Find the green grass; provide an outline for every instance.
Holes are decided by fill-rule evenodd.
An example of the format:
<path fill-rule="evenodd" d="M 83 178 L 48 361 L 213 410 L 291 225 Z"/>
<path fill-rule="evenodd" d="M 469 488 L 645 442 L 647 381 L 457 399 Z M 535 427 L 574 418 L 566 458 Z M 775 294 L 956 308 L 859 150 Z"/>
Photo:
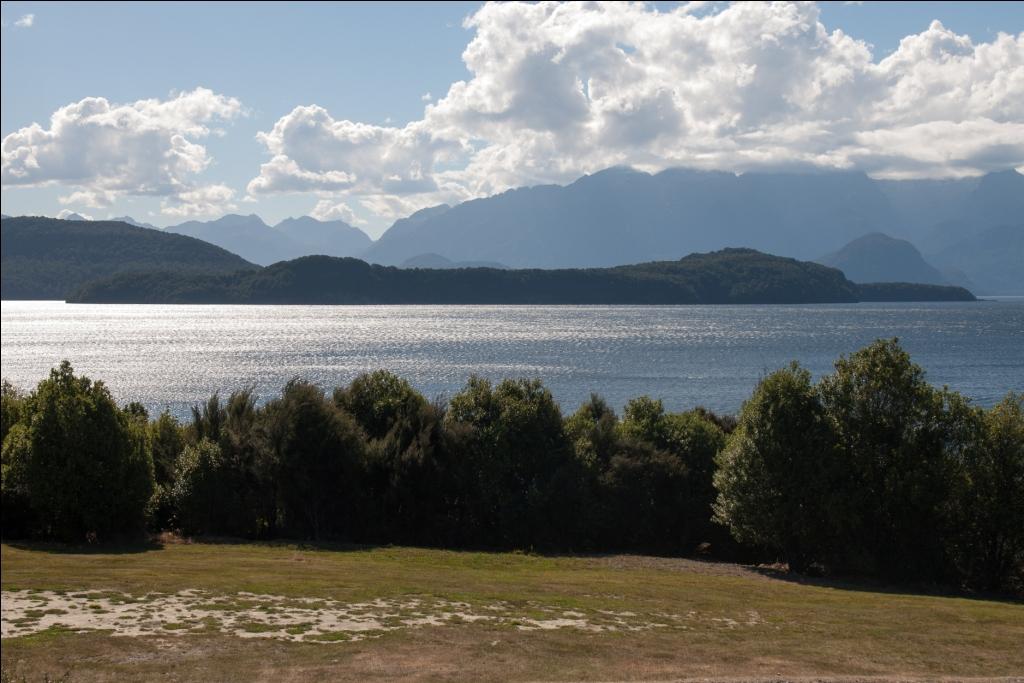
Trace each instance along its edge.
<path fill-rule="evenodd" d="M 444 626 L 394 630 L 350 642 L 352 633 L 321 633 L 319 643 L 296 643 L 264 638 L 246 639 L 207 629 L 201 632 L 170 629 L 165 637 L 126 638 L 104 633 L 76 633 L 58 629 L 3 641 L 3 667 L 40 681 L 43 673 L 71 671 L 71 680 L 463 680 L 587 680 L 805 676 L 919 678 L 1021 675 L 1024 671 L 1024 605 L 1009 601 L 921 595 L 856 585 L 806 584 L 720 565 L 635 558 L 544 557 L 512 553 L 457 552 L 409 548 L 335 549 L 279 544 L 173 544 L 133 553 L 36 545 L 0 547 L 3 590 L 103 591 L 134 597 L 196 588 L 223 597 L 226 607 L 259 604 L 237 592 L 358 602 L 382 598 L 422 597 L 427 613 L 433 600 L 470 602 L 477 614 L 485 604 L 507 603 L 507 613 L 518 620 L 556 617 L 561 609 L 585 612 L 592 623 L 613 624 L 615 617 L 597 611 L 634 612 L 639 620 L 657 620 L 657 614 L 691 615 L 659 628 L 635 632 L 594 633 L 572 629 L 521 631 L 508 623 L 450 621 Z"/>

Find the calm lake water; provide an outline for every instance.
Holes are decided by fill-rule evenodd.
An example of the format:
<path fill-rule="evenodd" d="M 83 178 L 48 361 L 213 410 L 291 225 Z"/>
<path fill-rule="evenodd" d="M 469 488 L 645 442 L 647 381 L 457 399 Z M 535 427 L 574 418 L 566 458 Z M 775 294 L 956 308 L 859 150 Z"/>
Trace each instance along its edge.
<path fill-rule="evenodd" d="M 406 378 L 429 397 L 453 395 L 472 373 L 493 378 L 541 377 L 567 412 L 573 410 L 594 391 L 618 407 L 639 394 L 661 398 L 673 411 L 703 404 L 717 411 L 736 412 L 761 376 L 796 359 L 818 376 L 829 371 L 835 358 L 882 337 L 898 336 L 933 384 L 945 384 L 988 406 L 1011 390 L 1024 390 L 1024 298 L 973 303 L 774 306 L 583 307 L 565 306 L 226 306 L 70 305 L 59 302 L 2 302 L 2 377 L 28 389 L 64 358 L 70 360 L 77 371 L 105 381 L 119 401 L 140 401 L 152 410 L 167 408 L 181 417 L 213 391 L 253 386 L 262 399 L 272 398 L 291 377 L 307 378 L 326 388 L 346 383 L 363 371 L 386 367 Z"/>

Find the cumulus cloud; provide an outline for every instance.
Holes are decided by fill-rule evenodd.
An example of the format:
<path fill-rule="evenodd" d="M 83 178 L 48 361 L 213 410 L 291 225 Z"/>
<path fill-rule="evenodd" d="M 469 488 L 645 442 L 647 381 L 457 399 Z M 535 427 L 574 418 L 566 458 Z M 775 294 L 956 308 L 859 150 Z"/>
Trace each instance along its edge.
<path fill-rule="evenodd" d="M 465 21 L 474 34 L 462 56 L 471 77 L 452 84 L 444 96 L 425 106 L 423 117 L 402 127 L 374 125 L 341 119 L 315 105 L 294 108 L 258 139 L 273 157 L 249 185 L 249 193 L 340 191 L 383 215 L 490 194 L 524 184 L 565 181 L 612 165 L 625 164 L 648 170 L 684 166 L 738 171 L 785 167 L 861 169 L 881 177 L 957 176 L 1024 164 L 1024 34 L 1000 34 L 989 43 L 975 43 L 935 22 L 916 35 L 906 36 L 894 53 L 877 62 L 868 44 L 822 25 L 816 5 L 805 3 L 687 3 L 665 13 L 646 3 L 539 3 L 488 3 Z"/>
<path fill-rule="evenodd" d="M 321 221 L 329 221 L 340 220 L 351 225 L 356 225 L 365 224 L 366 221 L 358 217 L 350 207 L 344 202 L 337 202 L 327 199 L 321 199 L 316 205 L 310 214 L 314 218 Z"/>
<path fill-rule="evenodd" d="M 173 212 L 190 205 L 205 205 L 211 198 L 224 197 L 223 186 L 202 187 L 196 183 L 196 176 L 208 167 L 212 161 L 205 147 L 199 141 L 216 131 L 211 126 L 234 119 L 244 112 L 238 99 L 217 94 L 203 87 L 174 95 L 167 100 L 147 99 L 128 104 L 115 104 L 101 97 L 90 97 L 58 109 L 51 117 L 48 129 L 35 122 L 4 137 L 2 145 L 2 183 L 4 187 L 61 184 L 73 190 L 60 201 L 95 207 L 108 206 L 120 196 L 162 196 Z"/>
<path fill-rule="evenodd" d="M 323 108 L 314 105 L 298 107 L 277 121 L 271 131 L 258 133 L 257 139 L 275 156 L 248 185 L 249 194 L 262 194 L 306 191 L 331 191 L 344 188 L 359 192 L 382 192 L 394 194 L 405 194 L 434 191 L 437 187 L 432 173 L 435 162 L 459 147 L 457 143 L 433 137 L 422 121 L 401 128 L 375 125 L 335 119 Z"/>
<path fill-rule="evenodd" d="M 161 202 L 161 212 L 167 215 L 187 217 L 220 215 L 237 209 L 237 205 L 232 201 L 235 194 L 234 190 L 222 184 L 214 184 L 178 192 L 172 196 L 164 198 Z"/>
<path fill-rule="evenodd" d="M 13 23 L 15 26 L 21 28 L 31 28 L 34 24 L 35 18 L 34 14 L 29 13 L 24 15 Z"/>

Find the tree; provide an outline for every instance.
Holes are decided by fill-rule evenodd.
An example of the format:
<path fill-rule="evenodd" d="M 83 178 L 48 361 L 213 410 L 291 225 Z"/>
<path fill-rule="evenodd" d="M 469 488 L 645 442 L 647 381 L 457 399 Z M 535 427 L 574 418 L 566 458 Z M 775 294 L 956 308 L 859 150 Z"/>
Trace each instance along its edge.
<path fill-rule="evenodd" d="M 397 421 L 405 415 L 418 411 L 427 401 L 407 381 L 386 370 L 378 370 L 371 373 L 365 373 L 357 377 L 348 388 L 339 388 L 334 391 L 334 402 L 353 416 L 371 439 L 381 439 L 387 435 Z"/>
<path fill-rule="evenodd" d="M 268 434 L 275 454 L 279 497 L 284 526 L 290 533 L 315 539 L 350 536 L 360 530 L 354 520 L 360 508 L 359 499 L 365 456 L 365 437 L 353 418 L 325 397 L 322 391 L 313 384 L 293 379 L 284 388 L 281 398 L 270 402 L 266 407 Z"/>
<path fill-rule="evenodd" d="M 841 495 L 842 509 L 832 508 L 840 530 L 842 563 L 853 570 L 899 578 L 950 579 L 946 539 L 953 535 L 952 503 L 957 470 L 973 440 L 973 412 L 960 395 L 931 387 L 925 380 L 923 370 L 911 361 L 896 339 L 878 341 L 836 362 L 834 373 L 823 378 L 820 384 L 822 403 L 837 445 L 842 476 L 835 489 Z"/>
<path fill-rule="evenodd" d="M 118 408 L 103 383 L 75 376 L 70 364 L 65 360 L 28 398 L 25 406 L 24 429 L 5 452 L 5 459 L 17 473 L 18 487 L 35 514 L 42 535 L 72 540 L 109 537 L 116 534 L 131 533 L 142 530 L 146 506 L 152 496 L 154 484 L 153 466 L 143 433 L 136 419 Z"/>
<path fill-rule="evenodd" d="M 956 559 L 961 571 L 970 584 L 986 589 L 1005 589 L 1018 592 L 1024 591 L 1024 395 L 1010 393 L 998 404 L 983 414 L 984 431 L 976 447 L 969 453 L 965 463 L 965 484 L 959 507 L 961 515 L 957 527 L 960 531 Z"/>
<path fill-rule="evenodd" d="M 148 447 L 152 455 L 155 479 L 155 489 L 150 508 L 150 525 L 155 531 L 171 527 L 174 513 L 171 491 L 175 480 L 175 470 L 178 459 L 185 446 L 185 430 L 168 411 L 163 411 L 159 417 L 146 425 Z"/>
<path fill-rule="evenodd" d="M 742 407 L 737 427 L 716 460 L 718 468 L 713 478 L 718 494 L 714 507 L 715 519 L 728 527 L 738 541 L 771 551 L 799 571 L 829 558 L 833 539 L 830 521 L 832 513 L 831 484 L 835 475 L 835 458 L 832 433 L 809 373 L 795 364 L 770 374 L 759 383 L 752 396 Z"/>
<path fill-rule="evenodd" d="M 582 478 L 564 430 L 560 410 L 549 392 L 539 380 L 506 380 L 494 388 L 486 379 L 471 377 L 465 389 L 452 398 L 444 424 L 455 431 L 465 430 L 463 445 L 477 475 L 473 495 L 473 514 L 485 542 L 514 547 L 570 547 L 578 538 L 578 511 L 582 496 L 578 487 Z"/>
<path fill-rule="evenodd" d="M 181 531 L 188 534 L 218 533 L 223 527 L 223 495 L 226 483 L 219 445 L 204 437 L 198 443 L 186 445 L 176 462 L 176 469 L 170 495 L 176 515 L 176 521 Z"/>
<path fill-rule="evenodd" d="M 11 428 L 22 419 L 25 411 L 25 395 L 7 380 L 3 380 L 0 386 L 0 444 L 2 444 Z"/>

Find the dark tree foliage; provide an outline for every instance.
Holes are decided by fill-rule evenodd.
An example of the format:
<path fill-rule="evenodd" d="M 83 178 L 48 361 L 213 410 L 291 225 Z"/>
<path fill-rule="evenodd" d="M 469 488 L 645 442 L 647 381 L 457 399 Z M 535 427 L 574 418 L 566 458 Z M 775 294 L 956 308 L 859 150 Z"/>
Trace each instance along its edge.
<path fill-rule="evenodd" d="M 461 529 L 460 480 L 461 473 L 450 458 L 452 451 L 443 425 L 444 407 L 430 403 L 406 381 L 384 369 L 358 376 L 347 388 L 337 388 L 334 393 L 334 403 L 352 415 L 367 436 L 367 459 L 363 508 L 372 516 L 365 530 L 369 538 L 436 545 L 454 542 L 464 536 Z"/>
<path fill-rule="evenodd" d="M 835 479 L 834 437 L 809 372 L 795 364 L 764 377 L 744 404 L 735 430 L 718 456 L 714 482 L 719 493 L 714 506 L 716 520 L 729 527 L 735 538 L 742 543 L 760 547 L 799 570 L 808 569 L 813 563 L 827 560 L 831 556 L 834 540 L 829 520 L 834 505 L 832 484 Z"/>
<path fill-rule="evenodd" d="M 0 384 L 0 444 L 4 440 L 12 427 L 21 420 L 25 410 L 25 395 L 7 380 L 3 380 Z"/>
<path fill-rule="evenodd" d="M 27 502 L 39 535 L 69 540 L 82 540 L 134 533 L 143 530 L 145 512 L 154 488 L 152 460 L 145 441 L 145 428 L 136 415 L 119 410 L 103 383 L 76 376 L 66 360 L 26 398 L 20 421 L 12 428 L 4 443 L 5 488 Z"/>
<path fill-rule="evenodd" d="M 346 388 L 337 388 L 334 393 L 334 401 L 338 406 L 352 415 L 371 439 L 383 439 L 396 424 L 402 421 L 409 415 L 418 411 L 426 401 L 423 396 L 414 390 L 408 382 L 385 370 L 379 370 L 372 373 L 360 375 Z"/>
<path fill-rule="evenodd" d="M 984 432 L 981 438 L 981 446 L 965 454 L 963 487 L 957 519 L 958 541 L 955 551 L 957 566 L 970 584 L 989 589 L 1003 589 L 1021 593 L 1024 589 L 1024 394 L 1010 394 L 982 416 Z"/>
<path fill-rule="evenodd" d="M 307 538 L 350 538 L 359 531 L 355 522 L 360 508 L 360 481 L 366 455 L 364 436 L 352 416 L 340 409 L 316 386 L 300 380 L 293 380 L 286 385 L 281 397 L 270 402 L 265 409 L 268 435 L 275 462 L 282 528 L 291 535 Z"/>
<path fill-rule="evenodd" d="M 73 297 L 73 301 L 99 303 L 397 304 L 682 304 L 851 302 L 859 300 L 861 289 L 836 269 L 746 249 L 728 249 L 705 254 L 692 254 L 677 261 L 655 262 L 609 268 L 508 270 L 492 268 L 404 269 L 374 265 L 355 259 L 309 256 L 268 266 L 260 270 L 223 275 L 202 275 L 161 272 L 127 273 L 88 283 Z M 939 300 L 973 300 L 974 296 L 961 288 L 920 285 L 905 286 L 898 283 L 870 287 L 871 300 L 899 300 L 903 294 Z"/>
<path fill-rule="evenodd" d="M 452 398 L 445 423 L 464 430 L 462 441 L 476 480 L 470 506 L 471 520 L 481 538 L 489 539 L 492 545 L 526 548 L 572 547 L 576 532 L 577 513 L 583 497 L 578 489 L 577 463 L 564 430 L 560 410 L 547 389 L 538 380 L 506 380 L 495 387 L 485 379 L 472 377 L 463 391 Z"/>
<path fill-rule="evenodd" d="M 795 570 L 852 573 L 904 580 L 944 582 L 982 589 L 1024 592 L 1024 398 L 1012 394 L 989 411 L 974 407 L 956 393 L 932 387 L 895 340 L 880 341 L 836 362 L 835 372 L 816 383 L 796 364 L 764 377 L 736 419 L 700 409 L 670 414 L 657 399 L 642 396 L 628 403 L 621 418 L 596 394 L 567 418 L 539 380 L 506 380 L 496 385 L 474 376 L 447 405 L 431 404 L 407 382 L 387 371 L 368 372 L 328 396 L 313 384 L 293 379 L 276 398 L 260 406 L 251 391 L 237 391 L 224 401 L 216 394 L 193 410 L 192 424 L 181 426 L 166 412 L 151 420 L 139 404 L 118 409 L 101 383 L 77 377 L 65 363 L 26 397 L 4 384 L 2 472 L 3 534 L 97 539 L 140 529 L 146 514 L 150 529 L 251 538 L 282 537 L 463 547 L 687 553 L 710 548 L 717 555 L 786 562 Z"/>
<path fill-rule="evenodd" d="M 842 514 L 833 514 L 840 537 L 839 560 L 849 569 L 899 578 L 948 578 L 947 541 L 953 534 L 952 504 L 958 464 L 975 444 L 974 414 L 959 395 L 933 388 L 924 380 L 924 372 L 894 340 L 882 340 L 835 362 L 835 372 L 822 380 L 820 388 L 821 401 L 839 452 L 841 476 L 837 486 L 842 493 Z"/>

